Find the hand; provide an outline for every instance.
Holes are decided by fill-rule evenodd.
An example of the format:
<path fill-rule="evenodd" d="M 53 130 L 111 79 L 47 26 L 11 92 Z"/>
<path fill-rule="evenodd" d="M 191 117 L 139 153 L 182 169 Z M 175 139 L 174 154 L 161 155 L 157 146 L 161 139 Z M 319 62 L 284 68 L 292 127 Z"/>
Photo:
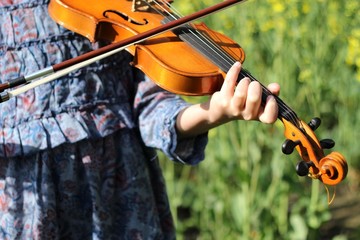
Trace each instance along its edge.
<path fill-rule="evenodd" d="M 212 124 L 219 125 L 232 120 L 258 120 L 265 123 L 272 123 L 276 121 L 278 114 L 278 106 L 274 96 L 269 96 L 264 106 L 261 104 L 262 92 L 262 88 L 259 82 L 255 81 L 251 81 L 247 78 L 244 78 L 237 84 L 238 75 L 241 69 L 241 63 L 236 62 L 231 68 L 227 74 L 222 87 L 219 92 L 215 92 L 207 103 L 209 112 L 209 120 Z M 274 95 L 278 95 L 281 87 L 275 83 L 269 85 L 268 88 Z"/>
<path fill-rule="evenodd" d="M 214 93 L 209 100 L 203 103 L 192 105 L 180 111 L 177 117 L 176 126 L 179 138 L 185 138 L 191 136 L 195 136 L 232 120 L 258 120 L 265 123 L 272 123 L 276 121 L 278 114 L 278 106 L 274 96 L 269 96 L 264 106 L 261 104 L 262 100 L 262 88 L 259 82 L 255 81 L 251 81 L 247 78 L 242 79 L 237 85 L 238 75 L 241 69 L 241 65 L 238 61 L 231 68 L 227 74 L 222 87 L 219 91 Z M 278 95 L 280 90 L 279 84 L 270 84 L 268 88 L 274 95 Z"/>

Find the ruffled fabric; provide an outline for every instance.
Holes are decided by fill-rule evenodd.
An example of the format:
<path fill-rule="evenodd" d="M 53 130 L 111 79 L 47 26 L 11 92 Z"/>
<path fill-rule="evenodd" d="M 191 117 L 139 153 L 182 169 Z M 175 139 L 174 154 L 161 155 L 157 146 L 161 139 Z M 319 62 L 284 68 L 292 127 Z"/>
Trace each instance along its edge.
<path fill-rule="evenodd" d="M 88 138 L 97 138 L 106 136 L 125 126 L 123 122 L 127 122 L 117 118 L 116 115 L 116 109 L 105 108 L 97 107 L 93 114 L 79 112 L 79 111 L 61 113 L 51 117 L 34 119 L 27 122 L 23 122 L 15 127 L 5 127 L 1 129 L 1 136 L 4 148 L 0 148 L 0 155 L 10 157 L 33 154 L 35 152 L 49 148 L 54 148 L 65 142 L 73 143 Z"/>
<path fill-rule="evenodd" d="M 62 79 L 57 80 L 51 83 L 42 85 L 4 103 L 0 104 L 0 125 L 1 129 L 0 140 L 3 146 L 0 150 L 0 156 L 12 157 L 22 155 L 27 155 L 43 149 L 56 147 L 65 142 L 75 142 L 88 138 L 104 137 L 125 126 L 130 128 L 134 127 L 129 101 L 131 94 L 120 89 L 127 89 L 125 81 L 129 81 L 133 78 L 130 66 L 124 64 L 129 62 L 129 56 L 124 54 L 116 57 L 77 71 Z M 47 8 L 46 1 L 29 1 L 10 7 L 2 8 L 0 18 L 1 29 L 0 40 L 0 66 L 2 83 L 21 75 L 27 75 L 59 62 L 63 59 L 73 58 L 80 53 L 90 51 L 92 47 L 96 47 L 89 43 L 84 42 L 82 38 L 61 28 L 47 16 Z M 121 78 L 124 83 L 119 83 Z"/>
<path fill-rule="evenodd" d="M 189 106 L 189 104 L 183 101 L 181 98 L 163 90 L 153 84 L 150 79 L 146 78 L 146 81 L 140 82 L 135 99 L 135 112 L 139 114 L 139 126 L 142 137 L 148 146 L 155 148 L 162 146 L 162 151 L 172 159 L 179 162 L 193 165 L 197 164 L 204 159 L 204 149 L 208 140 L 207 133 L 201 135 L 194 138 L 184 139 L 178 143 L 176 128 L 175 126 L 178 113 L 183 109 Z M 160 133 L 163 137 L 159 139 L 156 135 L 150 134 L 155 132 Z M 162 121 L 158 120 L 162 117 Z"/>

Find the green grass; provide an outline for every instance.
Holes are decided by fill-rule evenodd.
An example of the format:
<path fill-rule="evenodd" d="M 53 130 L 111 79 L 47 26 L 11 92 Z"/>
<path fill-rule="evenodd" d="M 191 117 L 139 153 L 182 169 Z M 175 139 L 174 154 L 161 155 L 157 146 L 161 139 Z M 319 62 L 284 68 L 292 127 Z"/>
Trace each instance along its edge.
<path fill-rule="evenodd" d="M 347 158 L 349 166 L 349 177 L 337 188 L 350 188 L 359 186 L 359 180 L 354 176 L 360 168 L 360 151 L 358 141 L 360 137 L 360 111 L 358 110 L 360 97 L 360 3 L 356 0 L 339 1 L 331 0 L 261 0 L 251 0 L 204 19 L 208 26 L 227 35 L 242 46 L 246 53 L 245 67 L 265 85 L 271 82 L 279 82 L 281 86 L 281 98 L 306 122 L 316 115 L 322 119 L 322 124 L 316 133 L 320 138 L 333 138 L 336 142 L 335 150 L 340 152 Z M 183 166 L 164 160 L 162 162 L 171 204 L 176 222 L 179 239 L 189 239 L 194 236 L 200 239 L 318 239 L 322 236 L 319 230 L 324 223 L 331 219 L 326 192 L 321 182 L 298 177 L 295 172 L 294 167 L 299 158 L 296 152 L 289 156 L 282 154 L 280 148 L 284 139 L 282 122 L 271 125 L 240 121 L 227 124 L 211 131 L 205 161 L 196 167 Z M 191 0 L 175 1 L 176 7 L 186 14 L 219 2 L 214 0 L 195 1 Z M 187 99 L 191 101 L 200 101 L 199 97 Z"/>

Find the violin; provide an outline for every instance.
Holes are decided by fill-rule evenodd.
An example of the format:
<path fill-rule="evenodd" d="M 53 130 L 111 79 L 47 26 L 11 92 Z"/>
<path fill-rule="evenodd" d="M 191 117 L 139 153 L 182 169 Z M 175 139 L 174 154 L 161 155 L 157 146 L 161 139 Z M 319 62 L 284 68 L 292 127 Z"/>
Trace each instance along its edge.
<path fill-rule="evenodd" d="M 227 0 L 192 15 L 181 17 L 173 10 L 169 1 L 161 0 L 126 0 L 112 1 L 108 0 L 92 1 L 51 0 L 49 6 L 49 14 L 60 25 L 86 37 L 91 41 L 106 41 L 112 44 L 97 50 L 101 53 L 91 52 L 82 56 L 75 60 L 68 60 L 37 73 L 12 80 L 5 84 L 0 85 L 0 91 L 28 82 L 40 76 L 46 75 L 56 72 L 49 79 L 59 77 L 77 67 L 81 67 L 97 60 L 97 55 L 101 58 L 125 49 L 134 56 L 132 64 L 146 74 L 158 85 L 166 90 L 177 94 L 197 96 L 212 94 L 220 89 L 226 74 L 235 61 L 245 62 L 245 52 L 238 44 L 226 36 L 210 29 L 203 23 L 194 24 L 189 22 L 213 12 L 243 1 L 244 0 Z M 324 150 L 334 147 L 335 143 L 332 139 L 318 140 L 314 131 L 319 127 L 321 122 L 319 118 L 313 118 L 308 124 L 301 120 L 293 110 L 282 100 L 278 96 L 274 96 L 279 106 L 278 118 L 284 125 L 284 134 L 286 139 L 282 146 L 282 152 L 289 155 L 296 149 L 301 158 L 296 167 L 296 171 L 299 176 L 307 176 L 319 180 L 327 185 L 336 185 L 346 178 L 348 168 L 346 160 L 338 151 L 325 155 Z M 252 81 L 258 81 L 250 72 L 242 68 L 239 76 L 239 80 L 247 76 Z M 263 104 L 272 93 L 260 83 L 262 87 L 262 100 Z M 1 94 L 0 103 L 17 94 L 16 89 L 8 94 Z M 39 80 L 34 82 L 34 86 L 38 85 Z"/>
<path fill-rule="evenodd" d="M 181 26 L 172 31 L 168 31 L 143 42 L 125 49 L 134 56 L 132 64 L 141 70 L 161 87 L 171 92 L 186 95 L 201 95 L 210 94 L 220 89 L 224 77 L 231 64 L 220 70 L 218 64 L 214 64 L 204 54 L 208 53 L 213 60 L 220 59 L 212 54 L 222 54 L 231 63 L 238 61 L 244 62 L 244 51 L 239 45 L 227 37 L 208 28 L 203 24 L 193 25 Z M 86 37 L 93 42 L 98 41 L 117 42 L 153 29 L 165 22 L 180 18 L 170 11 L 170 4 L 165 1 L 135 1 L 123 0 L 114 2 L 110 0 L 89 2 L 85 1 L 76 2 L 68 0 L 56 0 L 49 3 L 49 14 L 55 21 L 67 28 Z M 213 49 L 209 52 L 209 48 L 220 48 L 217 50 Z M 203 37 L 207 38 L 206 42 L 202 42 Z M 212 46 L 207 45 L 211 42 Z"/>

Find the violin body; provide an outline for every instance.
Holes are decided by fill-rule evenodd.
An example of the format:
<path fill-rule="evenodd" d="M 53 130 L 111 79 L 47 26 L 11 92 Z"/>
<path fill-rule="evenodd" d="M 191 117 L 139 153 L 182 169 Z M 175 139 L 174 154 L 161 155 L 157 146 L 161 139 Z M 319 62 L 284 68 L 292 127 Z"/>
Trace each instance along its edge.
<path fill-rule="evenodd" d="M 179 38 L 177 35 L 169 31 L 126 49 L 135 57 L 132 64 L 142 71 L 161 87 L 167 90 L 178 94 L 187 95 L 204 95 L 213 93 L 221 88 L 225 74 L 216 65 Z M 62 26 L 86 37 L 92 42 L 97 41 L 117 42 L 135 35 L 152 29 L 162 24 L 164 17 L 156 11 L 164 11 L 165 6 L 160 9 L 153 5 L 151 9 L 146 5 L 133 6 L 133 1 L 126 0 L 116 1 L 107 0 L 93 1 L 52 0 L 49 5 L 49 15 Z M 198 31 L 212 39 L 225 51 L 238 61 L 243 62 L 245 58 L 245 54 L 242 48 L 235 42 L 224 35 L 211 30 L 203 23 L 192 26 Z M 128 10 L 135 7 L 137 11 L 130 11 Z M 128 11 L 122 11 L 124 9 Z"/>

